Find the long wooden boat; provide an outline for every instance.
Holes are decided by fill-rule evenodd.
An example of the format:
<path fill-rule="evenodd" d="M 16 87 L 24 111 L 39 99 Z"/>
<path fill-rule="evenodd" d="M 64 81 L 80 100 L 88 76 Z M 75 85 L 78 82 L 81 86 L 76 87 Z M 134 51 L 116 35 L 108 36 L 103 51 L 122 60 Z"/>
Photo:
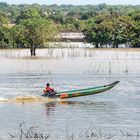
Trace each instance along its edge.
<path fill-rule="evenodd" d="M 77 97 L 91 95 L 101 93 L 111 89 L 112 88 L 120 82 L 118 81 L 116 81 L 112 83 L 107 85 L 100 86 L 88 88 L 75 90 L 67 91 L 59 92 L 56 94 L 52 96 L 49 97 L 53 98 L 57 97 L 62 99 L 67 98 Z"/>

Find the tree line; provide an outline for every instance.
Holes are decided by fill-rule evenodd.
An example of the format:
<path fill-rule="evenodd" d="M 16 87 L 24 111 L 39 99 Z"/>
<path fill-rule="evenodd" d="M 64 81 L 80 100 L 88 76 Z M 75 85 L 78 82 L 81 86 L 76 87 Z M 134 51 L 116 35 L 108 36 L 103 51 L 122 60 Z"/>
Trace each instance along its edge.
<path fill-rule="evenodd" d="M 127 47 L 140 47 L 140 12 L 136 12 L 134 13 L 126 16 L 124 15 L 121 16 L 116 13 L 112 13 L 108 15 L 100 15 L 94 18 L 87 21 L 86 25 L 87 25 L 83 31 L 86 41 L 94 44 L 96 48 L 104 46 L 110 46 L 108 47 L 118 48 L 120 44 L 121 45 L 123 44 Z"/>
<path fill-rule="evenodd" d="M 110 46 L 116 49 L 120 44 L 124 44 L 129 47 L 140 47 L 140 6 L 138 5 L 134 6 L 130 5 L 108 5 L 104 4 L 94 5 L 86 5 L 82 6 L 64 5 L 59 6 L 57 5 L 44 5 L 34 4 L 30 5 L 26 4 L 16 5 L 10 5 L 4 2 L 0 2 L 0 48 L 27 48 L 25 47 L 31 48 L 31 54 L 35 56 L 35 49 L 38 47 L 44 47 L 48 45 L 47 42 L 53 41 L 57 41 L 56 36 L 61 32 L 82 32 L 85 36 L 85 41 L 94 44 L 96 48 L 104 46 Z"/>

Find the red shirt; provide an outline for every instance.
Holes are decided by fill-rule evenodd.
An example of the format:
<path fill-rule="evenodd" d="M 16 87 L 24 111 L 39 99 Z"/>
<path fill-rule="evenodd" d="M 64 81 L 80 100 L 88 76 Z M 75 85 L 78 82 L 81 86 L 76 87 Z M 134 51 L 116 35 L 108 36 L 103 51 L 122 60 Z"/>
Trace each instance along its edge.
<path fill-rule="evenodd" d="M 46 87 L 46 92 L 49 91 L 54 91 L 54 89 L 50 87 Z"/>

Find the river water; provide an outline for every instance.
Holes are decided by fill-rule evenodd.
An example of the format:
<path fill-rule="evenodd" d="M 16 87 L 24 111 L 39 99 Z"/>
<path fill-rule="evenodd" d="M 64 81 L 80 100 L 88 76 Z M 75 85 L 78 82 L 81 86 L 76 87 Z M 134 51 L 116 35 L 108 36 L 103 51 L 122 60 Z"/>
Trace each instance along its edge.
<path fill-rule="evenodd" d="M 0 94 L 0 136 L 3 138 L 10 138 L 9 133 L 17 136 L 20 132 L 19 125 L 24 122 L 23 127 L 27 129 L 33 126 L 38 126 L 38 130 L 45 133 L 49 133 L 55 139 L 61 139 L 66 134 L 70 134 L 78 139 L 88 137 L 87 135 L 91 136 L 91 132 L 100 133 L 100 139 L 104 134 L 109 134 L 116 135 L 111 139 L 122 139 L 126 139 L 126 134 L 128 139 L 129 138 L 128 134 L 132 134 L 131 139 L 139 139 L 140 127 L 140 50 L 122 50 L 124 49 L 116 50 L 111 49 L 109 50 L 100 50 L 84 48 L 67 49 L 43 49 L 37 50 L 37 57 L 33 58 L 29 57 L 30 53 L 28 49 L 20 50 L 0 50 Z M 10 100 L 19 97 L 32 97 L 37 98 L 41 95 L 46 83 L 50 82 L 53 87 L 58 91 L 86 88 L 101 85 L 108 84 L 117 80 L 121 81 L 116 87 L 106 92 L 100 94 L 89 96 L 68 99 L 66 100 L 54 100 L 42 102 L 3 102 L 6 100 Z"/>

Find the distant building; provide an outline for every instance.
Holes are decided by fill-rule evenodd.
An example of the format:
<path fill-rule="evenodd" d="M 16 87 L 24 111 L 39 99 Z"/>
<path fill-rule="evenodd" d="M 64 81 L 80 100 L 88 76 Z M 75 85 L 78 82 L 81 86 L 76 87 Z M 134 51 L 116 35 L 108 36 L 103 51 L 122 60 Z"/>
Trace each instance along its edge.
<path fill-rule="evenodd" d="M 84 36 L 82 32 L 61 32 L 60 35 L 59 34 L 56 38 L 60 39 L 60 41 L 74 42 L 83 42 L 84 40 Z"/>

